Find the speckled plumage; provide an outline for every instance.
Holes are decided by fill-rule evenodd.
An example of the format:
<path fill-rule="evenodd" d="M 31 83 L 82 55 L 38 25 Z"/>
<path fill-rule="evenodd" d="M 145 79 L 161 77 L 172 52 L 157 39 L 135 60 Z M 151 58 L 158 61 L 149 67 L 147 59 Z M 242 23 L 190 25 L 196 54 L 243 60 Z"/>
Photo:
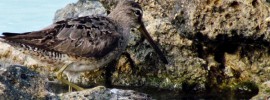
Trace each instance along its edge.
<path fill-rule="evenodd" d="M 66 65 L 70 66 L 66 70 L 68 77 L 71 81 L 76 79 L 74 79 L 76 75 L 68 75 L 71 73 L 77 73 L 90 70 L 96 69 L 104 66 L 113 60 L 117 59 L 119 57 L 126 47 L 129 39 L 130 29 L 139 27 L 144 33 L 142 33 L 149 41 L 161 57 L 164 62 L 167 63 L 166 58 L 161 54 L 161 50 L 156 46 L 144 27 L 142 20 L 142 8 L 136 3 L 130 0 L 122 0 L 116 7 L 107 17 L 101 16 L 88 16 L 69 19 L 57 22 L 39 31 L 28 32 L 20 34 L 14 33 L 3 33 L 2 42 L 5 42 L 0 44 L 5 46 L 0 51 L 0 59 L 2 60 L 7 58 L 12 59 L 25 65 L 32 65 L 33 62 L 37 62 L 34 64 L 41 64 L 45 66 L 60 67 Z M 11 57 L 14 54 L 20 54 L 21 58 L 14 58 L 15 56 Z M 9 57 L 4 58 L 3 54 L 8 54 Z M 7 49 L 9 48 L 13 48 L 12 50 Z"/>

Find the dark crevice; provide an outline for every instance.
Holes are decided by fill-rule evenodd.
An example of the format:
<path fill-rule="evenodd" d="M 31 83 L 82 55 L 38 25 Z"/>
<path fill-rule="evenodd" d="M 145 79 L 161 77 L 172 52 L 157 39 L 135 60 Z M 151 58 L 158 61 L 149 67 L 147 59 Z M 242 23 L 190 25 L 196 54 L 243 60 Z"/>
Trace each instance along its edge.
<path fill-rule="evenodd" d="M 258 86 L 253 82 L 244 82 L 240 84 L 239 83 L 236 87 L 238 88 L 233 91 L 235 91 L 235 95 L 237 95 L 236 99 L 238 100 L 243 99 L 243 100 L 247 100 L 253 97 L 253 96 L 258 94 L 259 90 Z M 249 90 L 244 89 L 244 88 L 248 87 L 249 87 Z"/>
<path fill-rule="evenodd" d="M 203 49 L 203 45 L 200 43 L 198 43 L 196 44 L 198 56 L 200 58 L 204 58 Z"/>
<path fill-rule="evenodd" d="M 194 36 L 193 38 L 194 42 L 193 44 L 196 48 L 197 54 L 198 52 L 198 57 L 202 58 L 203 59 L 209 59 L 206 57 L 213 56 L 214 56 L 214 60 L 218 63 L 218 65 L 213 67 L 209 66 L 207 84 L 206 88 L 208 92 L 211 91 L 216 91 L 212 89 L 218 89 L 220 85 L 227 82 L 228 81 L 224 81 L 229 77 L 224 75 L 224 69 L 226 68 L 225 55 L 226 53 L 230 54 L 234 54 L 238 51 L 240 55 L 240 57 L 250 57 L 251 60 L 251 58 L 253 53 L 249 53 L 254 51 L 257 50 L 267 50 L 270 55 L 270 50 L 266 49 L 268 48 L 270 43 L 266 40 L 264 35 L 258 36 L 250 36 L 248 37 L 241 34 L 241 30 L 232 30 L 229 32 L 233 35 L 221 34 L 217 35 L 215 39 L 211 39 L 206 35 L 202 34 L 201 32 L 197 32 Z M 241 76 L 241 72 L 233 71 L 234 76 L 233 77 L 237 79 Z"/>
<path fill-rule="evenodd" d="M 198 92 L 195 90 L 194 91 L 195 87 L 197 87 L 198 84 L 194 83 L 184 82 L 182 84 L 182 91 L 187 94 L 190 94 Z"/>
<path fill-rule="evenodd" d="M 214 12 L 212 13 L 221 13 L 225 11 L 222 7 L 213 7 L 212 11 Z"/>
<path fill-rule="evenodd" d="M 252 6 L 255 7 L 258 5 L 258 1 L 257 0 L 253 0 L 252 2 Z"/>
<path fill-rule="evenodd" d="M 127 52 L 123 52 L 122 55 L 126 57 L 128 62 L 129 62 L 131 68 L 133 73 L 138 73 L 137 72 L 137 68 L 136 70 L 135 62 L 132 60 L 131 55 Z M 136 75 L 138 74 L 134 74 Z"/>
<path fill-rule="evenodd" d="M 233 1 L 230 5 L 230 7 L 237 8 L 239 6 L 239 2 L 235 1 Z"/>

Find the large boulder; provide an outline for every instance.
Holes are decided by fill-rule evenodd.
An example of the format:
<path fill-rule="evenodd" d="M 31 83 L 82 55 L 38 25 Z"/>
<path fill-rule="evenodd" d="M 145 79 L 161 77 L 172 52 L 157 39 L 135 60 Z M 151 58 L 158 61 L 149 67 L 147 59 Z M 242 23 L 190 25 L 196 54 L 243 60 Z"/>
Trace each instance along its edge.
<path fill-rule="evenodd" d="M 268 85 L 263 85 L 270 79 L 269 72 L 270 65 L 269 60 L 269 43 L 269 9 L 270 5 L 268 0 L 179 0 L 162 1 L 158 0 L 136 0 L 143 6 L 144 12 L 144 21 L 151 35 L 160 45 L 169 59 L 170 64 L 166 65 L 159 61 L 157 56 L 146 42 L 136 46 L 139 39 L 136 38 L 140 37 L 136 34 L 132 37 L 132 41 L 127 49 L 136 67 L 128 67 L 125 58 L 121 58 L 120 62 L 114 75 L 114 84 L 119 85 L 140 85 L 160 88 L 173 89 L 201 91 L 205 90 L 211 93 L 221 93 L 217 91 L 232 91 L 236 93 L 235 98 L 249 98 L 255 95 L 260 91 L 264 95 L 270 95 Z M 105 8 L 112 10 L 118 0 L 101 0 Z M 135 72 L 130 69 L 136 69 Z M 190 86 L 188 90 L 186 86 Z"/>

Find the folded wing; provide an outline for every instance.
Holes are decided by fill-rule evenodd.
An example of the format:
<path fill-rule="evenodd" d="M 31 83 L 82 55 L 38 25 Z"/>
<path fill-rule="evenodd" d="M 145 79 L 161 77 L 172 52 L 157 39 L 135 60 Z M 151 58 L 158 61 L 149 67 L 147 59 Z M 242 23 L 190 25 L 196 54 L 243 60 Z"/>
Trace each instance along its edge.
<path fill-rule="evenodd" d="M 11 44 L 13 43 L 22 44 L 39 48 L 40 49 L 49 50 L 75 56 L 90 57 L 101 57 L 105 55 L 109 52 L 117 47 L 119 38 L 121 37 L 120 33 L 117 33 L 115 25 L 110 20 L 105 17 L 98 16 L 92 17 L 87 16 L 85 17 L 81 17 L 73 19 L 69 19 L 57 22 L 46 28 L 42 30 L 38 31 L 28 32 L 19 34 L 17 33 L 3 33 L 4 36 L 0 38 L 2 38 L 6 41 Z"/>

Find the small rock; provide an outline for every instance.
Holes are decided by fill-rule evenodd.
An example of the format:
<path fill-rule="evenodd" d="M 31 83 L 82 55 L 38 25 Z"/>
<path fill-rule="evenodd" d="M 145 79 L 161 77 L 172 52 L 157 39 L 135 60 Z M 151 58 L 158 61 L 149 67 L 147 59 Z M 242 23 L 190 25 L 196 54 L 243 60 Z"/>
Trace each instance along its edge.
<path fill-rule="evenodd" d="M 113 89 L 109 89 L 102 86 L 99 86 L 89 89 L 77 92 L 73 92 L 61 94 L 57 95 L 59 96 L 59 98 L 66 100 L 64 99 L 74 100 L 80 99 L 103 100 L 152 100 L 152 98 L 146 94 L 133 91 L 134 90 L 129 90 Z"/>
<path fill-rule="evenodd" d="M 13 65 L 9 66 L 1 66 L 0 75 L 0 100 L 1 98 L 10 99 L 33 99 L 44 98 L 49 95 L 49 93 L 46 88 L 44 84 L 45 84 L 45 79 L 41 77 L 38 73 L 35 72 L 30 70 L 26 67 L 16 65 Z"/>

